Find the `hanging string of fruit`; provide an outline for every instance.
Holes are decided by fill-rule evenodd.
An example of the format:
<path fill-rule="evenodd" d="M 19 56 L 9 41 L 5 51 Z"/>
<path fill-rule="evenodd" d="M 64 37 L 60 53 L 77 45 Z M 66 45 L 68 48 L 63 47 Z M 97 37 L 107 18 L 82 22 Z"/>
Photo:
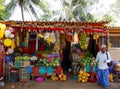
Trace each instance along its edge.
<path fill-rule="evenodd" d="M 55 42 L 54 48 L 53 48 L 55 52 L 59 54 L 60 46 L 61 45 L 57 42 Z"/>
<path fill-rule="evenodd" d="M 56 41 L 55 32 L 51 32 L 50 35 L 50 36 L 52 39 L 52 43 L 55 43 Z"/>
<path fill-rule="evenodd" d="M 6 28 L 6 25 L 0 23 L 0 38 L 1 40 L 4 36 Z"/>
<path fill-rule="evenodd" d="M 110 48 L 111 48 L 111 45 L 113 45 L 109 42 L 108 41 L 107 47 Z"/>
<path fill-rule="evenodd" d="M 80 47 L 84 50 L 88 49 L 87 48 L 87 38 L 86 40 L 87 37 L 85 32 L 81 34 L 80 39 Z"/>
<path fill-rule="evenodd" d="M 66 40 L 70 42 L 74 42 L 74 35 L 72 34 L 67 34 L 66 36 Z"/>
<path fill-rule="evenodd" d="M 51 35 L 50 37 L 50 33 L 46 32 L 45 34 L 44 32 L 44 40 L 50 45 L 53 41 Z"/>
<path fill-rule="evenodd" d="M 44 34 L 40 32 L 38 35 L 40 38 L 44 38 Z"/>
<path fill-rule="evenodd" d="M 18 47 L 20 44 L 20 39 L 18 35 L 17 34 L 16 40 L 17 38 L 16 43 Z"/>
<path fill-rule="evenodd" d="M 46 40 L 49 45 L 52 43 L 52 38 L 51 37 L 47 37 Z"/>
<path fill-rule="evenodd" d="M 16 46 L 15 43 L 14 39 L 12 39 L 11 42 L 11 48 L 14 50 Z"/>
<path fill-rule="evenodd" d="M 78 33 L 76 31 L 73 36 L 74 36 L 73 40 L 74 39 L 72 43 L 73 44 L 78 44 L 79 40 L 78 37 Z"/>
<path fill-rule="evenodd" d="M 29 39 L 29 32 L 27 32 L 26 41 L 26 47 L 28 47 Z"/>
<path fill-rule="evenodd" d="M 93 36 L 93 39 L 96 40 L 96 45 L 97 43 L 98 38 L 99 40 L 99 34 L 95 33 Z"/>

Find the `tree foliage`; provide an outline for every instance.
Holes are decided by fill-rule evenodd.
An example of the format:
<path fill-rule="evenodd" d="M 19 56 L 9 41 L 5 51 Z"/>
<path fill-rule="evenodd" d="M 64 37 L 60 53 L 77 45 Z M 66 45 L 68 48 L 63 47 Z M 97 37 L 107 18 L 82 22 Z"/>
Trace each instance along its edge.
<path fill-rule="evenodd" d="M 114 3 L 110 4 L 109 9 L 105 10 L 105 12 L 101 12 L 102 15 L 101 15 L 101 18 L 96 17 L 97 18 L 97 20 L 107 20 L 107 21 L 110 21 L 110 23 L 108 24 L 109 26 L 116 26 L 119 20 L 120 21 L 120 19 L 118 17 L 120 17 L 120 0 L 117 0 Z M 104 8 L 104 5 L 102 8 L 106 9 L 106 8 Z M 95 13 L 98 14 L 98 13 Z M 105 5 L 105 4 L 104 4 Z M 100 17 L 100 16 L 99 17 Z"/>
<path fill-rule="evenodd" d="M 6 6 L 6 11 L 10 13 L 9 14 L 8 18 L 11 17 L 11 16 L 15 10 L 16 8 L 16 6 L 20 6 L 21 8 L 21 12 L 22 10 L 23 8 L 23 12 L 20 13 L 24 14 L 22 13 L 25 12 L 30 14 L 30 15 L 32 19 L 32 15 L 37 19 L 35 20 L 40 20 L 41 18 L 44 19 L 48 18 L 46 19 L 50 18 L 51 14 L 50 10 L 49 9 L 49 5 L 46 1 L 42 0 L 11 0 Z M 41 14 L 42 11 L 43 14 Z M 44 18 L 45 17 L 47 18 Z"/>
<path fill-rule="evenodd" d="M 72 21 L 92 21 L 94 18 L 91 13 L 86 9 L 94 3 L 96 2 L 93 0 L 61 0 L 63 9 L 62 10 L 63 14 L 62 12 L 62 15 L 59 11 L 56 12 L 61 14 L 60 16 L 60 19 L 58 20 L 62 20 L 63 22 L 63 20 Z"/>
<path fill-rule="evenodd" d="M 0 0 L 0 20 L 5 20 L 7 16 L 7 12 L 5 10 L 4 0 Z"/>

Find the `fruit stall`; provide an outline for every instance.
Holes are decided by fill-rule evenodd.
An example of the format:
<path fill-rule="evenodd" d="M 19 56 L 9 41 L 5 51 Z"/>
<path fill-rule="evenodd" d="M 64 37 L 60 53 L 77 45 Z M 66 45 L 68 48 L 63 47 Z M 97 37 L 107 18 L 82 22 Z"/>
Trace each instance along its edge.
<path fill-rule="evenodd" d="M 6 50 L 5 51 L 6 56 L 5 59 L 6 62 L 10 68 L 9 71 L 9 80 L 14 82 L 19 80 L 22 81 L 28 81 L 32 78 L 35 78 L 36 81 L 40 82 L 44 80 L 45 78 L 50 77 L 54 81 L 59 80 L 64 81 L 68 78 L 67 77 L 64 73 L 64 68 L 61 67 L 61 63 L 64 59 L 63 50 L 65 50 L 65 47 L 67 47 L 66 41 L 70 43 L 70 56 L 73 74 L 75 79 L 82 82 L 87 82 L 88 80 L 92 81 L 89 76 L 96 76 L 96 68 L 97 64 L 94 63 L 95 57 L 100 45 L 103 43 L 108 43 L 107 41 L 108 32 L 106 24 L 109 23 L 105 21 L 95 22 L 55 22 L 25 21 L 4 21 L 0 23 L 6 25 L 4 31 L 1 30 L 0 33 L 2 34 L 0 38 L 2 40 Z M 97 79 L 95 77 L 94 83 Z M 91 72 L 91 70 L 93 71 L 95 72 Z"/>

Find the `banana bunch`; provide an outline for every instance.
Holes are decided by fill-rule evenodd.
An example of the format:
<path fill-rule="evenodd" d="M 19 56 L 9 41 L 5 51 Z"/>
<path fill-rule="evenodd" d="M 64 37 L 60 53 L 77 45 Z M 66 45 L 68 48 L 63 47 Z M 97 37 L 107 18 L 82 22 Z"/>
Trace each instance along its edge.
<path fill-rule="evenodd" d="M 16 37 L 17 41 L 16 39 L 16 45 L 19 46 L 20 44 L 20 37 L 18 36 Z"/>
<path fill-rule="evenodd" d="M 60 46 L 58 42 L 55 42 L 54 48 L 52 48 L 56 51 L 59 51 L 60 50 Z"/>
<path fill-rule="evenodd" d="M 58 80 L 58 77 L 56 75 L 52 75 L 51 78 L 51 80 L 56 81 Z"/>
<path fill-rule="evenodd" d="M 79 71 L 78 77 L 78 81 L 84 83 L 86 83 L 88 80 L 88 78 L 90 75 L 84 71 Z"/>
<path fill-rule="evenodd" d="M 65 81 L 67 78 L 68 77 L 64 74 L 62 73 L 58 75 L 58 77 L 61 81 Z"/>
<path fill-rule="evenodd" d="M 95 33 L 93 36 L 93 39 L 96 40 L 96 44 L 97 43 L 97 39 L 99 39 L 99 34 Z"/>
<path fill-rule="evenodd" d="M 46 40 L 49 45 L 52 43 L 52 38 L 51 37 L 47 37 Z"/>
<path fill-rule="evenodd" d="M 65 81 L 67 78 L 68 77 L 64 74 L 62 73 L 58 75 L 59 76 L 53 75 L 51 76 L 51 80 L 56 81 L 60 80 L 61 81 Z"/>
<path fill-rule="evenodd" d="M 1 40 L 4 36 L 6 28 L 6 25 L 1 23 L 0 24 L 0 38 Z"/>
<path fill-rule="evenodd" d="M 109 74 L 109 81 L 112 82 L 113 82 L 114 75 L 113 74 Z"/>
<path fill-rule="evenodd" d="M 44 34 L 40 33 L 38 35 L 40 38 L 44 38 Z"/>
<path fill-rule="evenodd" d="M 99 38 L 99 34 L 94 33 L 96 34 L 93 35 L 93 39 L 97 40 Z"/>
<path fill-rule="evenodd" d="M 111 48 L 111 45 L 113 44 L 109 43 L 107 45 L 108 48 Z"/>
<path fill-rule="evenodd" d="M 14 50 L 16 46 L 15 43 L 14 39 L 12 39 L 11 42 L 11 48 Z"/>
<path fill-rule="evenodd" d="M 82 33 L 84 34 L 81 34 L 80 39 L 80 45 L 83 50 L 86 50 L 87 48 L 87 41 L 86 37 L 87 39 L 86 33 Z"/>

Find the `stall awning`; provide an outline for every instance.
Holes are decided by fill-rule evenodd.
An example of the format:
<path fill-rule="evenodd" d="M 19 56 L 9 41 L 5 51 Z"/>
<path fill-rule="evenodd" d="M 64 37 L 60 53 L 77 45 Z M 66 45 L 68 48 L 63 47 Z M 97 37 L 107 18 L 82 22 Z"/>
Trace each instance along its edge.
<path fill-rule="evenodd" d="M 110 22 L 106 21 L 92 22 L 66 22 L 68 21 L 64 22 L 60 22 L 56 21 L 52 22 L 52 21 L 47 22 L 41 21 L 3 21 L 0 23 L 6 24 L 8 26 L 15 28 L 22 29 L 27 28 L 25 29 L 36 30 L 65 30 L 63 31 L 70 30 L 83 30 L 87 32 L 102 32 L 106 33 L 107 29 L 107 28 L 106 24 Z"/>

